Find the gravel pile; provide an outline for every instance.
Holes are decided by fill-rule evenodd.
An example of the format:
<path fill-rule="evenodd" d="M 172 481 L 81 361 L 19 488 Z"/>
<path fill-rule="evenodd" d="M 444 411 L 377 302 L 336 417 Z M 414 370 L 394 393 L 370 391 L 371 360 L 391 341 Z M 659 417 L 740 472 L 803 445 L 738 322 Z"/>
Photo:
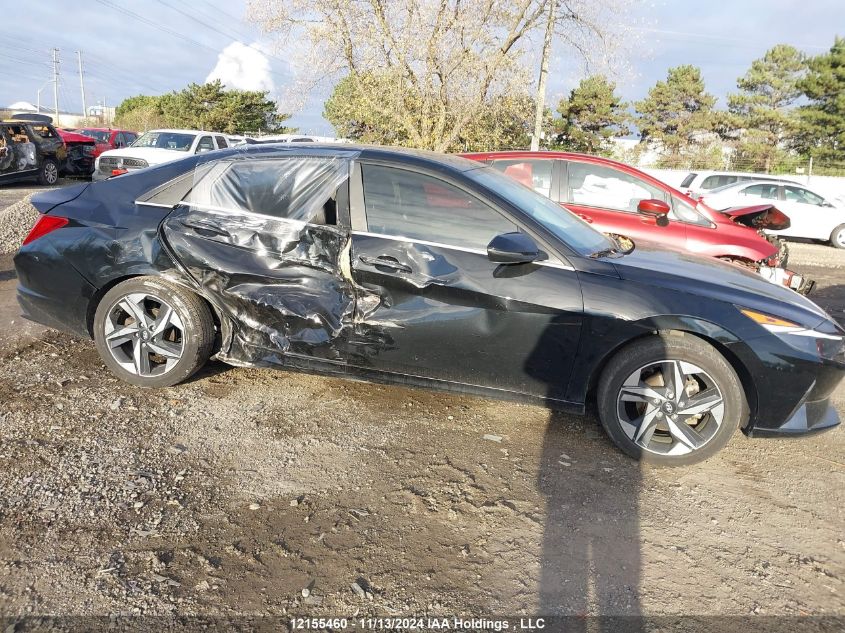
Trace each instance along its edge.
<path fill-rule="evenodd" d="M 0 254 L 10 254 L 16 252 L 38 217 L 38 212 L 31 203 L 32 194 L 0 211 Z"/>

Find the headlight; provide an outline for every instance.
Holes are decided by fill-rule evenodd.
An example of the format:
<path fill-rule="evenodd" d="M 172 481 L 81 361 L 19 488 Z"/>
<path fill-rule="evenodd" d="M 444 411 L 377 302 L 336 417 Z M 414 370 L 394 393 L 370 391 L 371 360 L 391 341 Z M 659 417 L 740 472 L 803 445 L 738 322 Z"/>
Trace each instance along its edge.
<path fill-rule="evenodd" d="M 797 350 L 841 363 L 845 363 L 845 337 L 840 334 L 836 334 L 810 329 L 790 321 L 745 308 L 739 308 L 741 313 L 760 325 L 765 329 L 775 335 L 787 344 Z"/>

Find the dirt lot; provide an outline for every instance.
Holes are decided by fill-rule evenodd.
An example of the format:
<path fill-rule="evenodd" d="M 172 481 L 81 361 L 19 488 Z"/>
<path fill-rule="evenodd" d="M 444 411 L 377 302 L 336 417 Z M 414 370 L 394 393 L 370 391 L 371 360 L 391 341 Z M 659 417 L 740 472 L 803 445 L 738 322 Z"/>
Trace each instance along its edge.
<path fill-rule="evenodd" d="M 283 372 L 210 366 L 187 385 L 146 392 L 117 381 L 103 368 L 92 343 L 23 324 L 14 305 L 14 275 L 9 256 L 0 257 L 0 617 L 33 614 L 189 614 L 428 615 L 614 614 L 845 615 L 845 429 L 801 440 L 749 440 L 738 434 L 722 454 L 703 465 L 679 470 L 652 470 L 623 457 L 602 434 L 595 419 L 552 414 L 541 408 Z M 792 266 L 820 280 L 816 300 L 845 322 L 845 252 L 800 243 L 793 248 Z M 840 388 L 835 402 L 845 414 L 845 389 Z"/>

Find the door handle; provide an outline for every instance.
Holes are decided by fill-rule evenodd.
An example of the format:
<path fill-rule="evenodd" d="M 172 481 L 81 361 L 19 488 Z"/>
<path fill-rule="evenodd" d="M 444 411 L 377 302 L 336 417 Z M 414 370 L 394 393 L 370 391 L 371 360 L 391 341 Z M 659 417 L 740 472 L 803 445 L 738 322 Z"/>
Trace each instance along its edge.
<path fill-rule="evenodd" d="M 407 273 L 411 273 L 412 271 L 411 267 L 398 261 L 397 259 L 390 256 L 382 255 L 377 257 L 373 257 L 364 255 L 360 255 L 358 259 L 364 264 L 378 268 L 385 268 L 399 272 Z"/>
<path fill-rule="evenodd" d="M 181 225 L 187 228 L 202 232 L 210 233 L 219 236 L 224 236 L 228 237 L 229 233 L 217 225 L 200 221 L 179 220 Z"/>
<path fill-rule="evenodd" d="M 594 223 L 593 222 L 592 218 L 584 214 L 578 213 L 578 217 L 579 217 L 586 222 L 590 224 Z"/>

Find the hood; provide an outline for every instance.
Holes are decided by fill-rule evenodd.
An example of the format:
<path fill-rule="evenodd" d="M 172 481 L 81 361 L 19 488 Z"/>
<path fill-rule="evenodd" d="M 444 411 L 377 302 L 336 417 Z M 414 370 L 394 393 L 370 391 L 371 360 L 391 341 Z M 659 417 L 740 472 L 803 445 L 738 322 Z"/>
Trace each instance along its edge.
<path fill-rule="evenodd" d="M 59 135 L 65 143 L 81 143 L 89 145 L 95 145 L 95 141 L 91 137 L 73 132 L 57 129 Z"/>
<path fill-rule="evenodd" d="M 771 204 L 760 204 L 762 205 L 730 207 L 720 212 L 729 217 L 738 223 L 756 229 L 762 229 L 781 230 L 789 228 L 791 224 L 789 217 Z"/>
<path fill-rule="evenodd" d="M 136 158 L 145 160 L 150 166 L 177 160 L 191 155 L 192 153 L 175 150 L 170 150 L 159 148 L 126 147 L 107 151 L 102 153 L 99 157 Z"/>
<path fill-rule="evenodd" d="M 697 297 L 712 299 L 757 310 L 793 321 L 811 329 L 831 318 L 824 310 L 805 297 L 783 286 L 772 283 L 742 266 L 707 257 L 700 257 L 684 251 L 669 249 L 661 245 L 638 241 L 635 250 L 630 253 L 611 260 L 622 279 L 657 286 L 679 292 L 688 293 L 692 302 Z"/>

